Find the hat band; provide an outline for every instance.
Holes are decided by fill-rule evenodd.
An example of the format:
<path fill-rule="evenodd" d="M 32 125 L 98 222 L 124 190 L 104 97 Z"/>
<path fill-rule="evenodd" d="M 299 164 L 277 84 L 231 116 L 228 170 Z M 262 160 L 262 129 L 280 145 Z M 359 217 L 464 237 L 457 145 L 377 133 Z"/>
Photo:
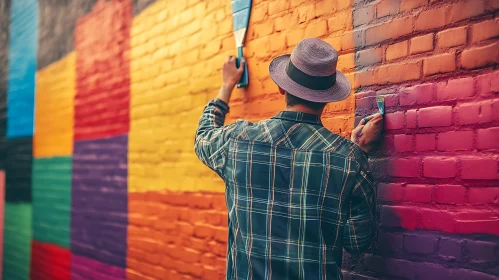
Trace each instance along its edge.
<path fill-rule="evenodd" d="M 295 67 L 293 63 L 292 63 L 290 59 L 288 64 L 286 67 L 286 72 L 289 77 L 295 82 L 300 85 L 309 89 L 316 90 L 325 90 L 330 88 L 335 85 L 336 81 L 336 70 L 332 75 L 326 76 L 312 76 L 307 74 L 303 72 L 299 69 Z"/>

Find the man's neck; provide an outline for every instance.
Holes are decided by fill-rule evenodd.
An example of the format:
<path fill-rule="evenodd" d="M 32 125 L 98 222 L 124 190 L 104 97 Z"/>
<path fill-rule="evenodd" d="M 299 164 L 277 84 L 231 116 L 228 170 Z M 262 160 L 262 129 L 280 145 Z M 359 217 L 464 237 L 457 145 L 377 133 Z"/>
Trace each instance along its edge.
<path fill-rule="evenodd" d="M 316 115 L 320 117 L 322 115 L 322 111 L 324 110 L 315 110 L 310 108 L 306 106 L 300 105 L 297 105 L 293 106 L 289 106 L 285 109 L 288 111 L 296 112 L 300 112 L 310 114 Z"/>

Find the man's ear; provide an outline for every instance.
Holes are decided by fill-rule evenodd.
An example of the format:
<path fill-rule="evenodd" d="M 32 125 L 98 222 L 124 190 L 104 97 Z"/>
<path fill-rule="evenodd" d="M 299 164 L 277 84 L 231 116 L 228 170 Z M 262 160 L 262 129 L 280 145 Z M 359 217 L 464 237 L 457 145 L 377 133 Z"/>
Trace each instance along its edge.
<path fill-rule="evenodd" d="M 279 86 L 279 92 L 281 95 L 285 95 L 286 92 L 281 88 Z"/>

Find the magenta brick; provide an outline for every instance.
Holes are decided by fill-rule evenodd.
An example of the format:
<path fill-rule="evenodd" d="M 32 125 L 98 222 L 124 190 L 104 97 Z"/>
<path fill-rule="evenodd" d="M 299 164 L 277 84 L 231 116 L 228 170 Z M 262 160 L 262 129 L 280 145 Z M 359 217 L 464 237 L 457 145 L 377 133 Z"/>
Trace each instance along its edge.
<path fill-rule="evenodd" d="M 469 124 L 486 123 L 492 121 L 492 100 L 488 100 L 486 101 L 462 104 L 458 106 L 456 111 L 457 113 L 457 120 L 459 124 L 467 125 Z"/>
<path fill-rule="evenodd" d="M 499 127 L 492 127 L 494 128 L 483 129 L 479 129 L 477 133 L 477 148 L 480 150 L 495 149 L 499 149 Z"/>
<path fill-rule="evenodd" d="M 436 142 L 435 137 L 436 139 L 436 134 L 417 134 L 416 137 L 416 151 L 430 151 L 435 150 Z"/>
<path fill-rule="evenodd" d="M 431 202 L 432 198 L 432 190 L 433 188 L 431 186 L 423 185 L 410 184 L 406 186 L 405 193 L 405 200 L 410 202 L 423 203 L 427 203 Z"/>
<path fill-rule="evenodd" d="M 471 150 L 473 147 L 473 131 L 452 131 L 438 134 L 437 149 L 441 151 L 448 151 Z"/>
<path fill-rule="evenodd" d="M 464 78 L 449 80 L 446 84 L 445 82 L 441 83 L 437 86 L 437 100 L 443 100 L 460 99 L 470 97 L 474 95 L 473 84 L 473 78 L 469 77 L 468 78 Z"/>
<path fill-rule="evenodd" d="M 398 95 L 392 94 L 388 95 L 385 95 L 384 97 L 385 107 L 394 107 L 399 105 L 399 99 Z"/>
<path fill-rule="evenodd" d="M 435 201 L 440 204 L 460 204 L 464 203 L 466 190 L 463 186 L 455 185 L 439 185 L 441 186 L 436 186 L 435 191 Z"/>
<path fill-rule="evenodd" d="M 471 188 L 469 192 L 469 199 L 470 203 L 475 204 L 487 204 L 492 203 L 496 204 L 499 203 L 499 187 L 490 187 L 488 188 Z"/>
<path fill-rule="evenodd" d="M 386 273 L 389 275 L 406 279 L 414 279 L 415 273 L 416 275 L 415 263 L 412 262 L 407 260 L 397 259 L 387 259 L 385 263 L 386 263 Z M 390 279 L 392 278 L 387 278 Z"/>
<path fill-rule="evenodd" d="M 385 115 L 385 120 L 384 118 L 385 124 L 385 128 L 388 129 L 400 129 L 404 127 L 404 112 L 396 112 L 394 113 L 390 113 Z"/>
<path fill-rule="evenodd" d="M 126 278 L 126 273 L 124 268 L 120 268 L 112 266 L 90 259 L 73 254 L 71 262 L 71 278 L 74 279 L 99 280 L 121 280 Z"/>
<path fill-rule="evenodd" d="M 422 262 L 416 264 L 416 276 L 414 276 L 418 278 L 411 278 L 414 279 L 426 279 L 449 280 L 454 280 L 454 278 L 452 278 L 452 273 L 450 269 L 444 266 L 438 264 Z"/>
<path fill-rule="evenodd" d="M 417 126 L 417 111 L 415 110 L 408 110 L 406 114 L 406 127 L 409 128 L 416 128 Z"/>
<path fill-rule="evenodd" d="M 455 218 L 452 213 L 445 211 L 434 209 L 420 209 L 421 221 L 421 225 L 423 229 L 441 231 L 450 233 L 455 231 Z"/>
<path fill-rule="evenodd" d="M 394 135 L 394 147 L 396 152 L 405 152 L 412 151 L 413 149 L 413 139 L 412 135 Z"/>
<path fill-rule="evenodd" d="M 433 101 L 433 97 L 435 89 L 435 84 L 423 84 L 421 85 L 417 85 L 412 87 L 406 88 L 401 89 L 400 94 L 399 92 L 400 97 L 399 99 L 400 105 L 405 106 L 409 105 L 422 104 L 428 103 Z"/>
<path fill-rule="evenodd" d="M 409 253 L 416 253 L 429 255 L 434 253 L 436 251 L 438 239 L 434 237 L 422 235 L 404 235 L 404 250 Z"/>
<path fill-rule="evenodd" d="M 389 163 L 388 170 L 388 175 L 395 177 L 418 177 L 421 164 L 421 159 L 417 158 L 398 158 L 394 159 L 391 159 Z"/>
<path fill-rule="evenodd" d="M 471 157 L 467 158 L 461 158 L 461 177 L 464 179 L 498 179 L 498 163 L 497 159 L 491 158 L 486 158 Z"/>
<path fill-rule="evenodd" d="M 435 127 L 450 126 L 452 123 L 452 106 L 438 106 L 436 107 L 423 108 L 418 111 L 418 127 Z"/>
<path fill-rule="evenodd" d="M 494 99 L 496 100 L 492 100 L 491 109 L 491 119 L 495 121 L 499 120 L 499 99 Z"/>
<path fill-rule="evenodd" d="M 375 97 L 363 97 L 365 98 L 360 98 L 356 99 L 356 108 L 357 110 L 364 109 L 369 110 L 373 109 L 375 102 Z"/>
<path fill-rule="evenodd" d="M 378 185 L 377 193 L 377 197 L 379 200 L 386 201 L 399 201 L 402 199 L 403 193 L 403 189 L 402 185 L 398 184 L 385 184 L 381 183 L 379 184 Z"/>
<path fill-rule="evenodd" d="M 491 95 L 492 91 L 491 87 L 492 85 L 492 81 L 496 79 L 499 79 L 499 71 L 495 72 L 482 75 L 476 77 L 477 90 L 479 95 L 482 96 L 486 97 Z"/>
<path fill-rule="evenodd" d="M 384 227 L 401 227 L 410 230 L 414 230 L 418 225 L 418 213 L 416 208 L 407 207 L 401 206 L 391 206 L 385 205 L 381 207 L 380 214 L 381 225 Z"/>
<path fill-rule="evenodd" d="M 424 177 L 431 178 L 452 178 L 456 176 L 457 169 L 456 165 L 457 161 L 453 158 L 443 157 L 428 157 L 423 160 L 423 171 Z"/>
<path fill-rule="evenodd" d="M 492 219 L 484 220 L 460 220 L 456 221 L 455 226 L 455 232 L 463 234 L 482 233 L 494 235 L 499 235 L 499 220 L 496 218 Z"/>

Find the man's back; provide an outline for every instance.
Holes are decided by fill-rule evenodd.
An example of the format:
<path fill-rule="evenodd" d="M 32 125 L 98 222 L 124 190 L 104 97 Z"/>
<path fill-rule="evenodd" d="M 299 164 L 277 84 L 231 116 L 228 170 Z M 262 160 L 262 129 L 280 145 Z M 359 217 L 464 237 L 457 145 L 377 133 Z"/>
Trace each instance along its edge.
<path fill-rule="evenodd" d="M 229 233 L 227 267 L 227 279 L 341 279 L 341 265 L 342 247 L 353 253 L 361 252 L 370 245 L 374 234 L 374 214 L 373 189 L 366 173 L 367 159 L 358 146 L 350 141 L 332 133 L 321 125 L 319 116 L 297 112 L 283 111 L 273 118 L 254 124 L 244 121 L 225 127 L 219 127 L 218 131 L 209 130 L 213 124 L 222 122 L 228 108 L 223 102 L 215 100 L 207 106 L 201 120 L 196 139 L 196 151 L 201 160 L 219 174 L 226 182 L 226 200 L 229 213 Z"/>

